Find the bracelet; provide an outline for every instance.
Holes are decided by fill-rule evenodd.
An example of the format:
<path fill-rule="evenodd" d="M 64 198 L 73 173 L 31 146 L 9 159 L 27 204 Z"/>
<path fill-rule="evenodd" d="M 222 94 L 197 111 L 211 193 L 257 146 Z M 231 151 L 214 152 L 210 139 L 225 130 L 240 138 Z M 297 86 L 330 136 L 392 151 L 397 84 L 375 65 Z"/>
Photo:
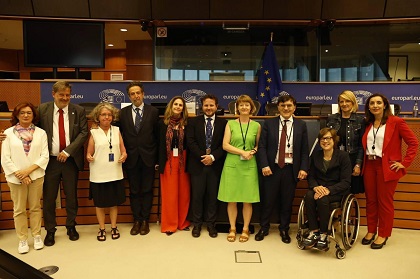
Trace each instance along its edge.
<path fill-rule="evenodd" d="M 361 165 L 357 164 L 354 166 L 360 168 L 360 166 Z"/>

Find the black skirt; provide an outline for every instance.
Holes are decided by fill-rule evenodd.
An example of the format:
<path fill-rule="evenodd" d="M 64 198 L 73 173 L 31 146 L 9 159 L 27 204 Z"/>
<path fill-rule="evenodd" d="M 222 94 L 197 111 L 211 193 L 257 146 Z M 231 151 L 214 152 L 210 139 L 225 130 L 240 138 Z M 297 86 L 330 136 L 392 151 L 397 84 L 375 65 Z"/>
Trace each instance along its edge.
<path fill-rule="evenodd" d="M 90 182 L 89 199 L 93 199 L 95 207 L 103 208 L 107 207 L 111 207 L 123 204 L 126 198 L 125 193 L 124 185 L 123 184 L 123 180 L 119 180 L 110 182 L 100 183 Z"/>

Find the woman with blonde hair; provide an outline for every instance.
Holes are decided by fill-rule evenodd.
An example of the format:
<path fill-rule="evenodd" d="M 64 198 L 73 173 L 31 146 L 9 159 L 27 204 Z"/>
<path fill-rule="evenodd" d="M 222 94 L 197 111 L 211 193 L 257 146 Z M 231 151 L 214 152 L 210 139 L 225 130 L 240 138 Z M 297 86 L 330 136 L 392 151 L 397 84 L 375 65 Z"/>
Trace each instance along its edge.
<path fill-rule="evenodd" d="M 252 215 L 252 203 L 260 202 L 259 193 L 258 172 L 256 158 L 254 155 L 258 152 L 258 143 L 261 131 L 261 127 L 259 123 L 250 119 L 250 116 L 257 110 L 253 101 L 248 95 L 241 95 L 236 102 L 236 111 L 239 116 L 237 119 L 228 121 L 225 130 L 223 142 L 223 149 L 228 152 L 224 165 L 220 182 L 218 197 L 219 200 L 228 203 L 227 208 L 230 226 L 229 233 L 226 240 L 233 243 L 236 239 L 236 221 L 238 212 L 237 207 L 237 202 L 243 202 L 243 207 L 242 213 L 244 222 L 242 232 L 239 241 L 244 242 L 248 241 L 249 237 L 249 226 Z"/>
<path fill-rule="evenodd" d="M 90 192 L 89 197 L 94 200 L 94 204 L 96 208 L 96 213 L 99 224 L 99 231 L 97 237 L 98 241 L 106 241 L 105 216 L 105 209 L 109 207 L 109 212 L 111 223 L 111 238 L 114 240 L 119 238 L 120 234 L 117 227 L 118 206 L 125 202 L 125 191 L 123 183 L 123 176 L 122 163 L 124 163 L 127 157 L 126 151 L 122 137 L 118 127 L 111 124 L 118 119 L 119 110 L 109 103 L 100 103 L 95 107 L 91 113 L 91 117 L 98 126 L 90 131 L 91 135 L 88 142 L 86 158 L 89 163 L 90 171 Z"/>
<path fill-rule="evenodd" d="M 180 96 L 175 96 L 169 103 L 165 111 L 164 117 L 159 123 L 159 150 L 158 167 L 160 175 L 161 198 L 162 202 L 161 211 L 162 209 L 161 220 L 161 232 L 165 232 L 168 236 L 173 234 L 177 229 L 182 230 L 187 230 L 190 224 L 187 218 L 190 200 L 190 179 L 189 175 L 186 171 L 186 160 L 187 156 L 186 143 L 186 128 L 188 116 L 185 100 Z"/>
<path fill-rule="evenodd" d="M 352 166 L 351 188 L 351 192 L 355 194 L 364 192 L 363 179 L 361 175 L 361 171 L 363 160 L 363 156 L 362 137 L 364 133 L 365 126 L 364 117 L 356 114 L 358 107 L 358 103 L 353 92 L 349 90 L 344 90 L 338 97 L 338 113 L 329 116 L 327 122 L 327 126 L 336 130 L 339 137 L 338 148 L 341 150 L 345 151 L 349 154 Z"/>

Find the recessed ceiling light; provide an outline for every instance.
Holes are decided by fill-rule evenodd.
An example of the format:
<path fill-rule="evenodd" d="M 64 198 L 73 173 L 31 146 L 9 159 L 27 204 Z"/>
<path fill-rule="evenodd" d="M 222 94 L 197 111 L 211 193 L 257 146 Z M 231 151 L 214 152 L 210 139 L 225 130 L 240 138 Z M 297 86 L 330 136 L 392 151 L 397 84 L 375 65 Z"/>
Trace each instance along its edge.
<path fill-rule="evenodd" d="M 120 31 L 123 32 L 127 32 L 128 30 L 124 28 L 121 28 Z"/>
<path fill-rule="evenodd" d="M 326 49 L 325 48 L 325 52 L 328 52 L 330 50 Z"/>
<path fill-rule="evenodd" d="M 113 47 L 115 45 L 111 44 L 106 45 L 109 47 Z"/>

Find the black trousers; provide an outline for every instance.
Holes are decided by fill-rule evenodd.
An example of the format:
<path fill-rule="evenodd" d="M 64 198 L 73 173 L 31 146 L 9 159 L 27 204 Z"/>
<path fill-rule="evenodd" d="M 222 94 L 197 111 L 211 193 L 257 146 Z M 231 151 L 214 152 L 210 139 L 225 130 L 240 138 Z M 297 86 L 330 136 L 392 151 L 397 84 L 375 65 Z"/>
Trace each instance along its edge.
<path fill-rule="evenodd" d="M 199 175 L 191 173 L 191 206 L 190 204 L 191 212 L 192 222 L 194 226 L 201 226 L 204 221 L 208 225 L 214 225 L 217 217 L 218 203 L 217 197 L 218 193 L 220 178 L 220 172 L 216 172 L 211 166 L 207 166 L 203 168 L 203 171 Z"/>
<path fill-rule="evenodd" d="M 133 168 L 126 168 L 127 177 L 129 182 L 130 192 L 130 203 L 134 221 L 149 221 L 150 213 L 152 207 L 153 197 L 153 191 L 152 191 L 155 173 L 154 166 L 150 167 L 146 166 L 141 158 L 139 157 L 136 164 Z"/>
<path fill-rule="evenodd" d="M 270 218 L 274 209 L 280 209 L 280 221 L 279 230 L 288 230 L 291 218 L 293 200 L 295 195 L 296 183 L 293 172 L 293 168 L 292 165 L 287 165 L 281 168 L 277 165 L 272 170 L 273 174 L 270 176 L 263 176 L 263 183 L 260 189 L 261 207 L 260 225 L 263 230 L 269 230 L 270 224 Z"/>
<path fill-rule="evenodd" d="M 43 214 L 45 229 L 50 232 L 56 232 L 56 201 L 61 182 L 62 182 L 66 200 L 66 210 L 67 216 L 66 223 L 66 227 L 71 227 L 76 225 L 76 219 L 78 208 L 77 190 L 78 178 L 78 173 L 79 171 L 73 158 L 69 157 L 64 163 L 59 162 L 55 156 L 50 156 L 50 158 L 45 174 L 43 189 Z"/>
<path fill-rule="evenodd" d="M 304 201 L 305 199 L 305 204 L 307 216 L 309 224 L 309 230 L 315 230 L 319 229 L 321 233 L 327 233 L 328 229 L 328 224 L 330 216 L 330 209 L 329 205 L 333 202 L 337 202 L 342 200 L 343 195 L 329 195 L 325 196 L 320 199 L 315 200 L 314 197 L 315 192 L 313 190 L 309 190 L 305 196 Z"/>

